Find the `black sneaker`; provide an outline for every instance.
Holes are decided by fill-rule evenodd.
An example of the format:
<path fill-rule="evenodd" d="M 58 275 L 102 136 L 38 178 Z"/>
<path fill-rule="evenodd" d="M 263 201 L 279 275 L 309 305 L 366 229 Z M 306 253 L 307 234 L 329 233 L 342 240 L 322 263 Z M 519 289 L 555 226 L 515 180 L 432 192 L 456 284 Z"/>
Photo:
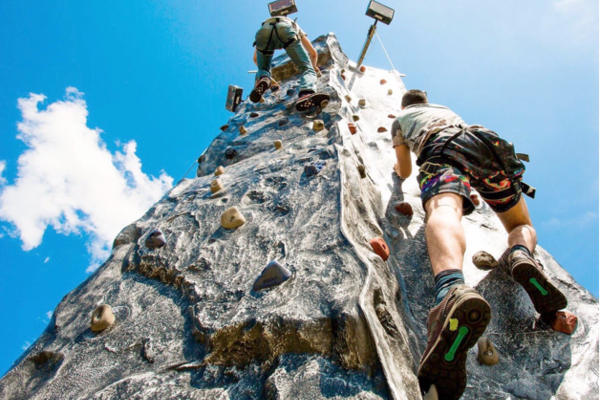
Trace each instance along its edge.
<path fill-rule="evenodd" d="M 253 90 L 250 94 L 250 100 L 254 103 L 259 103 L 262 98 L 263 94 L 271 85 L 271 79 L 267 77 L 263 77 L 256 81 L 255 86 Z"/>

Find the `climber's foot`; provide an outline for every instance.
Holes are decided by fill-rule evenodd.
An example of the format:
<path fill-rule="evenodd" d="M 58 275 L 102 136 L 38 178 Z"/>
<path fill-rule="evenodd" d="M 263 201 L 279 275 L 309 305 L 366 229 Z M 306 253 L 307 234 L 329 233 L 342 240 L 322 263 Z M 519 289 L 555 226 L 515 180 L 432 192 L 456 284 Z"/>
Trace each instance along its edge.
<path fill-rule="evenodd" d="M 418 378 L 422 392 L 426 394 L 434 383 L 441 399 L 458 400 L 462 395 L 465 389 L 467 381 L 466 361 L 468 349 L 474 346 L 487 327 L 491 317 L 491 310 L 489 305 L 481 295 L 467 285 L 457 285 L 452 287 L 442 302 L 430 311 L 428 321 L 428 340 L 426 349 L 421 360 L 418 372 Z"/>
<path fill-rule="evenodd" d="M 267 77 L 262 77 L 256 81 L 255 86 L 251 93 L 250 94 L 250 99 L 253 103 L 257 103 L 261 101 L 263 94 L 271 85 L 271 79 Z"/>
<path fill-rule="evenodd" d="M 516 282 L 522 285 L 529 296 L 537 312 L 541 314 L 558 311 L 567 307 L 567 299 L 550 281 L 544 273 L 541 266 L 537 261 L 524 251 L 520 250 L 516 250 L 509 254 L 508 259 L 511 273 Z"/>
<path fill-rule="evenodd" d="M 296 110 L 301 111 L 305 111 L 314 107 L 320 107 L 321 109 L 325 108 L 328 104 L 330 99 L 330 95 L 323 93 L 309 93 L 307 94 L 301 93 L 297 102 L 296 103 Z"/>

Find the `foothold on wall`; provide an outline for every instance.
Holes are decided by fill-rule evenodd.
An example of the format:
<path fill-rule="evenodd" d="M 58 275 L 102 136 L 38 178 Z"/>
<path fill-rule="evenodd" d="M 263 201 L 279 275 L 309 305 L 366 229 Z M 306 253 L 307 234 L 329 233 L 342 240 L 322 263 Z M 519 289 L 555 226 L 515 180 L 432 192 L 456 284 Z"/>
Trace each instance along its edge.
<path fill-rule="evenodd" d="M 379 133 L 387 132 L 387 128 L 383 127 L 379 127 L 377 131 Z"/>
<path fill-rule="evenodd" d="M 282 146 L 282 141 L 280 140 L 276 140 L 274 143 L 274 145 L 277 150 L 281 149 L 283 145 Z"/>
<path fill-rule="evenodd" d="M 259 114 L 255 112 L 253 112 L 248 116 L 251 118 L 255 118 L 259 116 Z"/>
<path fill-rule="evenodd" d="M 390 115 L 389 113 L 388 118 L 393 119 L 397 118 L 396 117 L 395 115 L 391 114 Z"/>
<path fill-rule="evenodd" d="M 239 127 L 239 133 L 242 135 L 246 134 L 248 132 L 246 128 L 243 125 Z"/>
<path fill-rule="evenodd" d="M 346 80 L 346 76 L 343 74 L 341 74 L 342 81 L 343 79 L 345 81 Z"/>
<path fill-rule="evenodd" d="M 289 119 L 285 118 L 283 118 L 279 120 L 278 125 L 280 127 L 287 125 L 289 123 Z"/>
<path fill-rule="evenodd" d="M 358 171 L 361 178 L 362 179 L 366 178 L 366 171 L 364 165 L 359 165 L 357 168 Z"/>
<path fill-rule="evenodd" d="M 347 95 L 345 95 L 345 97 L 346 101 L 350 103 L 352 100 L 351 96 Z"/>
<path fill-rule="evenodd" d="M 480 200 L 477 194 L 472 194 L 471 193 L 470 198 L 473 204 L 477 207 L 481 204 Z"/>
<path fill-rule="evenodd" d="M 217 192 L 223 188 L 222 183 L 219 179 L 215 179 L 217 180 L 212 181 L 210 187 L 212 193 L 216 193 Z"/>
<path fill-rule="evenodd" d="M 205 156 L 203 155 L 201 156 L 197 159 L 197 163 L 200 164 L 203 162 L 204 162 Z"/>
<path fill-rule="evenodd" d="M 324 121 L 318 119 L 313 121 L 313 127 L 312 127 L 315 132 L 318 132 L 324 129 Z"/>
<path fill-rule="evenodd" d="M 229 126 L 230 125 L 226 124 L 220 127 L 221 132 L 222 131 L 224 131 L 228 129 Z"/>
<path fill-rule="evenodd" d="M 233 148 L 227 148 L 225 152 L 225 157 L 230 160 L 236 157 L 238 154 L 237 150 Z"/>
<path fill-rule="evenodd" d="M 284 282 L 290 278 L 292 274 L 289 270 L 276 261 L 271 261 L 263 270 L 259 276 L 254 282 L 252 290 L 257 291 L 278 285 Z"/>
<path fill-rule="evenodd" d="M 478 361 L 482 364 L 490 366 L 497 364 L 499 360 L 499 357 L 497 352 L 491 341 L 488 337 L 483 336 L 478 339 Z"/>
<path fill-rule="evenodd" d="M 357 115 L 352 115 L 352 118 L 354 122 L 356 122 L 360 120 L 360 117 Z"/>
<path fill-rule="evenodd" d="M 341 74 L 343 74 L 347 71 L 345 69 L 341 69 L 340 73 L 341 71 Z"/>
<path fill-rule="evenodd" d="M 384 79 L 381 79 L 380 82 L 381 85 L 383 85 L 387 83 L 388 82 Z"/>
<path fill-rule="evenodd" d="M 541 316 L 542 320 L 551 326 L 553 330 L 564 333 L 568 335 L 572 335 L 575 331 L 578 325 L 578 321 L 577 317 L 573 314 L 569 312 L 563 311 L 558 311 L 554 312 L 546 313 Z"/>
<path fill-rule="evenodd" d="M 159 248 L 163 247 L 166 243 L 166 241 L 165 237 L 163 233 L 160 229 L 157 229 L 150 233 L 145 242 L 146 247 L 152 249 Z"/>
<path fill-rule="evenodd" d="M 374 237 L 376 238 L 371 239 L 370 243 L 372 247 L 374 252 L 378 255 L 386 262 L 389 257 L 390 253 L 389 248 L 383 238 L 379 237 Z"/>
<path fill-rule="evenodd" d="M 360 99 L 358 104 L 361 108 L 362 107 L 366 106 L 366 100 L 364 99 Z"/>
<path fill-rule="evenodd" d="M 349 131 L 350 129 L 351 134 L 353 134 L 353 135 L 357 133 L 357 129 L 355 124 L 351 123 L 348 123 Z"/>
<path fill-rule="evenodd" d="M 289 89 L 286 91 L 286 95 L 289 96 L 291 96 L 295 94 L 296 90 L 295 92 L 295 89 Z"/>
<path fill-rule="evenodd" d="M 326 163 L 325 161 L 319 160 L 306 165 L 305 166 L 305 173 L 307 177 L 310 177 L 316 175 L 325 167 Z"/>
<path fill-rule="evenodd" d="M 410 203 L 405 202 L 402 202 L 395 204 L 394 208 L 400 213 L 407 216 L 412 216 L 414 213 L 413 209 Z"/>
<path fill-rule="evenodd" d="M 239 227 L 243 225 L 246 221 L 245 217 L 241 213 L 236 207 L 231 207 L 222 214 L 221 221 L 222 226 L 226 229 L 234 229 Z"/>
<path fill-rule="evenodd" d="M 218 176 L 224 173 L 225 171 L 224 167 L 222 166 L 220 166 L 216 168 L 214 175 L 217 176 Z"/>
<path fill-rule="evenodd" d="M 105 304 L 97 307 L 92 314 L 91 321 L 91 330 L 95 332 L 100 332 L 104 330 L 113 325 L 115 321 L 115 317 L 111 307 Z"/>
<path fill-rule="evenodd" d="M 359 68 L 360 72 L 364 72 L 363 73 L 366 71 L 366 67 L 363 65 Z"/>
<path fill-rule="evenodd" d="M 499 265 L 498 261 L 494 257 L 494 256 L 487 252 L 483 251 L 479 251 L 473 255 L 472 260 L 473 264 L 480 270 L 490 270 L 495 268 Z"/>
<path fill-rule="evenodd" d="M 393 94 L 393 90 L 392 89 L 388 89 L 388 95 L 392 95 Z"/>

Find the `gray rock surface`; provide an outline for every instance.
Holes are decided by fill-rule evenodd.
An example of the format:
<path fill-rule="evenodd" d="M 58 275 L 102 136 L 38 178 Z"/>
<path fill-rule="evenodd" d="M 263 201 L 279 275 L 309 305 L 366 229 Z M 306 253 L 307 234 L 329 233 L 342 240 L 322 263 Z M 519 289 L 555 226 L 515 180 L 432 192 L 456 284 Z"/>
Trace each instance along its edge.
<path fill-rule="evenodd" d="M 139 220 L 119 233 L 111 256 L 100 269 L 61 301 L 46 331 L 0 381 L 1 399 L 421 399 L 415 372 L 426 338 L 426 315 L 433 302 L 433 279 L 426 253 L 423 214 L 415 179 L 399 180 L 391 170 L 395 162 L 389 134 L 377 134 L 377 127 L 392 125 L 387 114 L 399 114 L 401 95 L 405 89 L 398 73 L 368 68 L 364 74 L 358 74 L 331 33 L 314 41 L 324 73 L 318 87 L 331 95 L 331 101 L 318 118 L 324 121 L 324 130 L 312 131 L 313 120 L 293 110 L 298 84 L 297 70 L 285 55 L 275 60 L 274 78 L 283 86 L 278 92 L 266 94 L 264 103 L 244 102 L 202 156 L 196 179 L 183 180 Z M 468 244 L 464 267 L 467 282 L 477 288 L 492 305 L 493 318 L 487 332 L 500 356 L 500 363 L 491 367 L 478 364 L 476 347 L 468 358 L 469 382 L 463 399 L 598 399 L 598 302 L 540 247 L 538 257 L 569 300 L 569 310 L 579 316 L 579 328 L 570 338 L 539 323 L 525 292 L 508 276 L 501 257 L 506 247 L 506 234 L 489 208 L 484 204 L 464 221 Z M 251 285 L 270 260 L 277 260 L 293 274 L 279 286 L 255 292 Z M 107 330 L 94 334 L 89 326 L 91 312 L 100 304 L 111 305 L 117 321 Z M 469 260 L 482 249 L 500 259 L 500 267 L 487 272 L 477 269 Z M 246 218 L 246 223 L 233 231 L 221 228 L 221 213 L 236 206 Z M 392 252 L 387 262 L 374 254 L 368 241 L 382 236 Z M 143 245 L 151 232 L 161 229 L 167 244 L 154 250 Z M 217 166 L 226 166 L 220 178 L 224 188 L 213 194 L 210 189 Z M 318 175 L 306 176 L 304 166 L 315 161 L 327 161 Z M 410 202 L 415 214 L 405 217 L 394 210 L 394 203 Z M 355 136 L 347 128 L 353 115 L 360 115 Z M 359 165 L 367 166 L 365 180 L 359 175 Z M 281 139 L 286 145 L 277 151 L 272 144 Z M 239 126 L 246 126 L 248 133 L 240 137 Z M 354 99 L 366 99 L 363 108 Z"/>

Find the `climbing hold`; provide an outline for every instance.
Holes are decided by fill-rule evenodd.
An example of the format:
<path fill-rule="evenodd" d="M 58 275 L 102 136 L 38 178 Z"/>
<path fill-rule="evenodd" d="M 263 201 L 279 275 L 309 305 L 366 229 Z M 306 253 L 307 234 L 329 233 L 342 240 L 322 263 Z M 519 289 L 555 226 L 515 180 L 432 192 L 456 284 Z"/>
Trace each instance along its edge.
<path fill-rule="evenodd" d="M 343 79 L 345 82 L 346 78 L 344 74 L 343 74 L 341 74 L 342 81 Z"/>
<path fill-rule="evenodd" d="M 360 120 L 360 117 L 357 115 L 352 115 L 352 118 L 354 122 L 356 122 Z"/>
<path fill-rule="evenodd" d="M 203 154 L 202 156 L 201 156 L 197 159 L 197 163 L 200 164 L 204 161 L 205 157 Z"/>
<path fill-rule="evenodd" d="M 374 237 L 376 238 L 371 239 L 370 243 L 375 253 L 380 256 L 383 260 L 383 261 L 387 261 L 390 255 L 389 248 L 383 238 L 379 237 Z"/>
<path fill-rule="evenodd" d="M 388 89 L 388 95 L 392 95 L 393 94 L 393 90 L 392 89 Z"/>
<path fill-rule="evenodd" d="M 113 325 L 115 321 L 115 317 L 111 307 L 105 304 L 97 307 L 92 314 L 91 321 L 91 330 L 95 332 L 100 332 L 104 330 Z"/>
<path fill-rule="evenodd" d="M 480 251 L 473 255 L 472 260 L 473 264 L 480 270 L 490 270 L 496 268 L 499 264 L 497 260 L 490 254 L 484 251 Z"/>
<path fill-rule="evenodd" d="M 224 167 L 223 166 L 219 166 L 215 171 L 214 175 L 217 176 L 218 176 L 224 173 L 225 171 Z"/>
<path fill-rule="evenodd" d="M 379 133 L 387 132 L 387 128 L 383 127 L 379 127 L 377 131 Z"/>
<path fill-rule="evenodd" d="M 397 117 L 395 115 L 391 114 L 390 115 L 389 113 L 388 118 L 394 119 Z"/>
<path fill-rule="evenodd" d="M 424 395 L 423 400 L 439 400 L 439 397 L 436 386 L 432 384 L 430 387 L 428 392 Z"/>
<path fill-rule="evenodd" d="M 402 203 L 398 203 L 394 206 L 397 211 L 402 214 L 408 216 L 412 216 L 414 213 L 413 209 L 410 203 L 404 202 L 400 202 Z"/>
<path fill-rule="evenodd" d="M 313 125 L 312 129 L 316 132 L 318 132 L 324 129 L 324 121 L 318 119 L 313 121 Z"/>
<path fill-rule="evenodd" d="M 222 131 L 224 131 L 228 129 L 229 126 L 230 125 L 226 124 L 220 127 L 221 132 Z"/>
<path fill-rule="evenodd" d="M 351 134 L 356 134 L 357 130 L 356 125 L 352 123 L 348 123 L 349 131 L 350 129 Z"/>
<path fill-rule="evenodd" d="M 380 82 L 381 85 L 383 85 L 387 83 L 388 82 L 384 79 L 381 79 Z"/>
<path fill-rule="evenodd" d="M 358 169 L 359 174 L 361 178 L 362 179 L 366 178 L 366 171 L 364 165 L 358 165 L 357 169 Z"/>
<path fill-rule="evenodd" d="M 276 140 L 274 143 L 274 145 L 277 150 L 282 148 L 282 141 L 280 140 Z"/>
<path fill-rule="evenodd" d="M 316 175 L 323 169 L 326 164 L 325 161 L 319 160 L 306 165 L 305 166 L 305 173 L 307 177 L 310 177 Z"/>
<path fill-rule="evenodd" d="M 146 247 L 150 248 L 151 249 L 159 248 L 163 247 L 166 243 L 166 240 L 163 233 L 160 229 L 159 229 L 152 231 L 147 238 L 145 242 Z"/>
<path fill-rule="evenodd" d="M 541 319 L 552 327 L 553 330 L 564 333 L 570 336 L 576 329 L 578 324 L 578 320 L 576 316 L 570 312 L 562 311 L 556 311 L 542 314 Z"/>
<path fill-rule="evenodd" d="M 225 157 L 230 160 L 236 157 L 238 154 L 237 150 L 233 148 L 227 148 L 225 152 Z"/>
<path fill-rule="evenodd" d="M 264 97 L 260 99 L 260 103 L 264 103 L 265 101 Z"/>
<path fill-rule="evenodd" d="M 352 100 L 351 96 L 347 95 L 345 95 L 345 98 L 347 102 L 351 102 Z"/>
<path fill-rule="evenodd" d="M 215 179 L 217 180 L 212 181 L 210 187 L 212 193 L 215 193 L 222 189 L 222 183 L 219 179 Z"/>
<path fill-rule="evenodd" d="M 360 99 L 358 104 L 361 108 L 362 107 L 366 106 L 366 100 L 364 99 Z"/>
<path fill-rule="evenodd" d="M 478 198 L 477 194 L 472 194 L 471 193 L 470 198 L 473 204 L 477 207 L 481 204 L 480 201 L 479 196 Z"/>
<path fill-rule="evenodd" d="M 360 71 L 364 73 L 366 71 L 366 67 L 363 65 L 359 68 L 360 70 Z"/>
<path fill-rule="evenodd" d="M 254 118 L 259 116 L 259 114 L 255 112 L 252 112 L 249 116 L 250 118 Z"/>
<path fill-rule="evenodd" d="M 243 125 L 239 127 L 239 133 L 242 135 L 246 134 L 248 132 L 246 128 Z"/>
<path fill-rule="evenodd" d="M 222 226 L 227 229 L 234 229 L 239 227 L 243 225 L 246 221 L 245 217 L 241 213 L 236 207 L 231 207 L 222 214 L 221 221 Z"/>
<path fill-rule="evenodd" d="M 341 74 L 343 74 L 347 71 L 345 69 L 341 69 Z"/>
<path fill-rule="evenodd" d="M 285 125 L 289 123 L 289 119 L 285 118 L 284 118 L 280 120 L 279 119 L 278 126 L 280 127 Z"/>
<path fill-rule="evenodd" d="M 499 360 L 499 357 L 497 352 L 491 341 L 488 337 L 483 336 L 478 339 L 478 361 L 482 364 L 491 366 L 497 364 Z"/>
<path fill-rule="evenodd" d="M 254 282 L 252 290 L 256 291 L 264 289 L 281 284 L 291 277 L 291 272 L 286 268 L 276 261 L 271 261 L 263 270 L 259 276 Z"/>

